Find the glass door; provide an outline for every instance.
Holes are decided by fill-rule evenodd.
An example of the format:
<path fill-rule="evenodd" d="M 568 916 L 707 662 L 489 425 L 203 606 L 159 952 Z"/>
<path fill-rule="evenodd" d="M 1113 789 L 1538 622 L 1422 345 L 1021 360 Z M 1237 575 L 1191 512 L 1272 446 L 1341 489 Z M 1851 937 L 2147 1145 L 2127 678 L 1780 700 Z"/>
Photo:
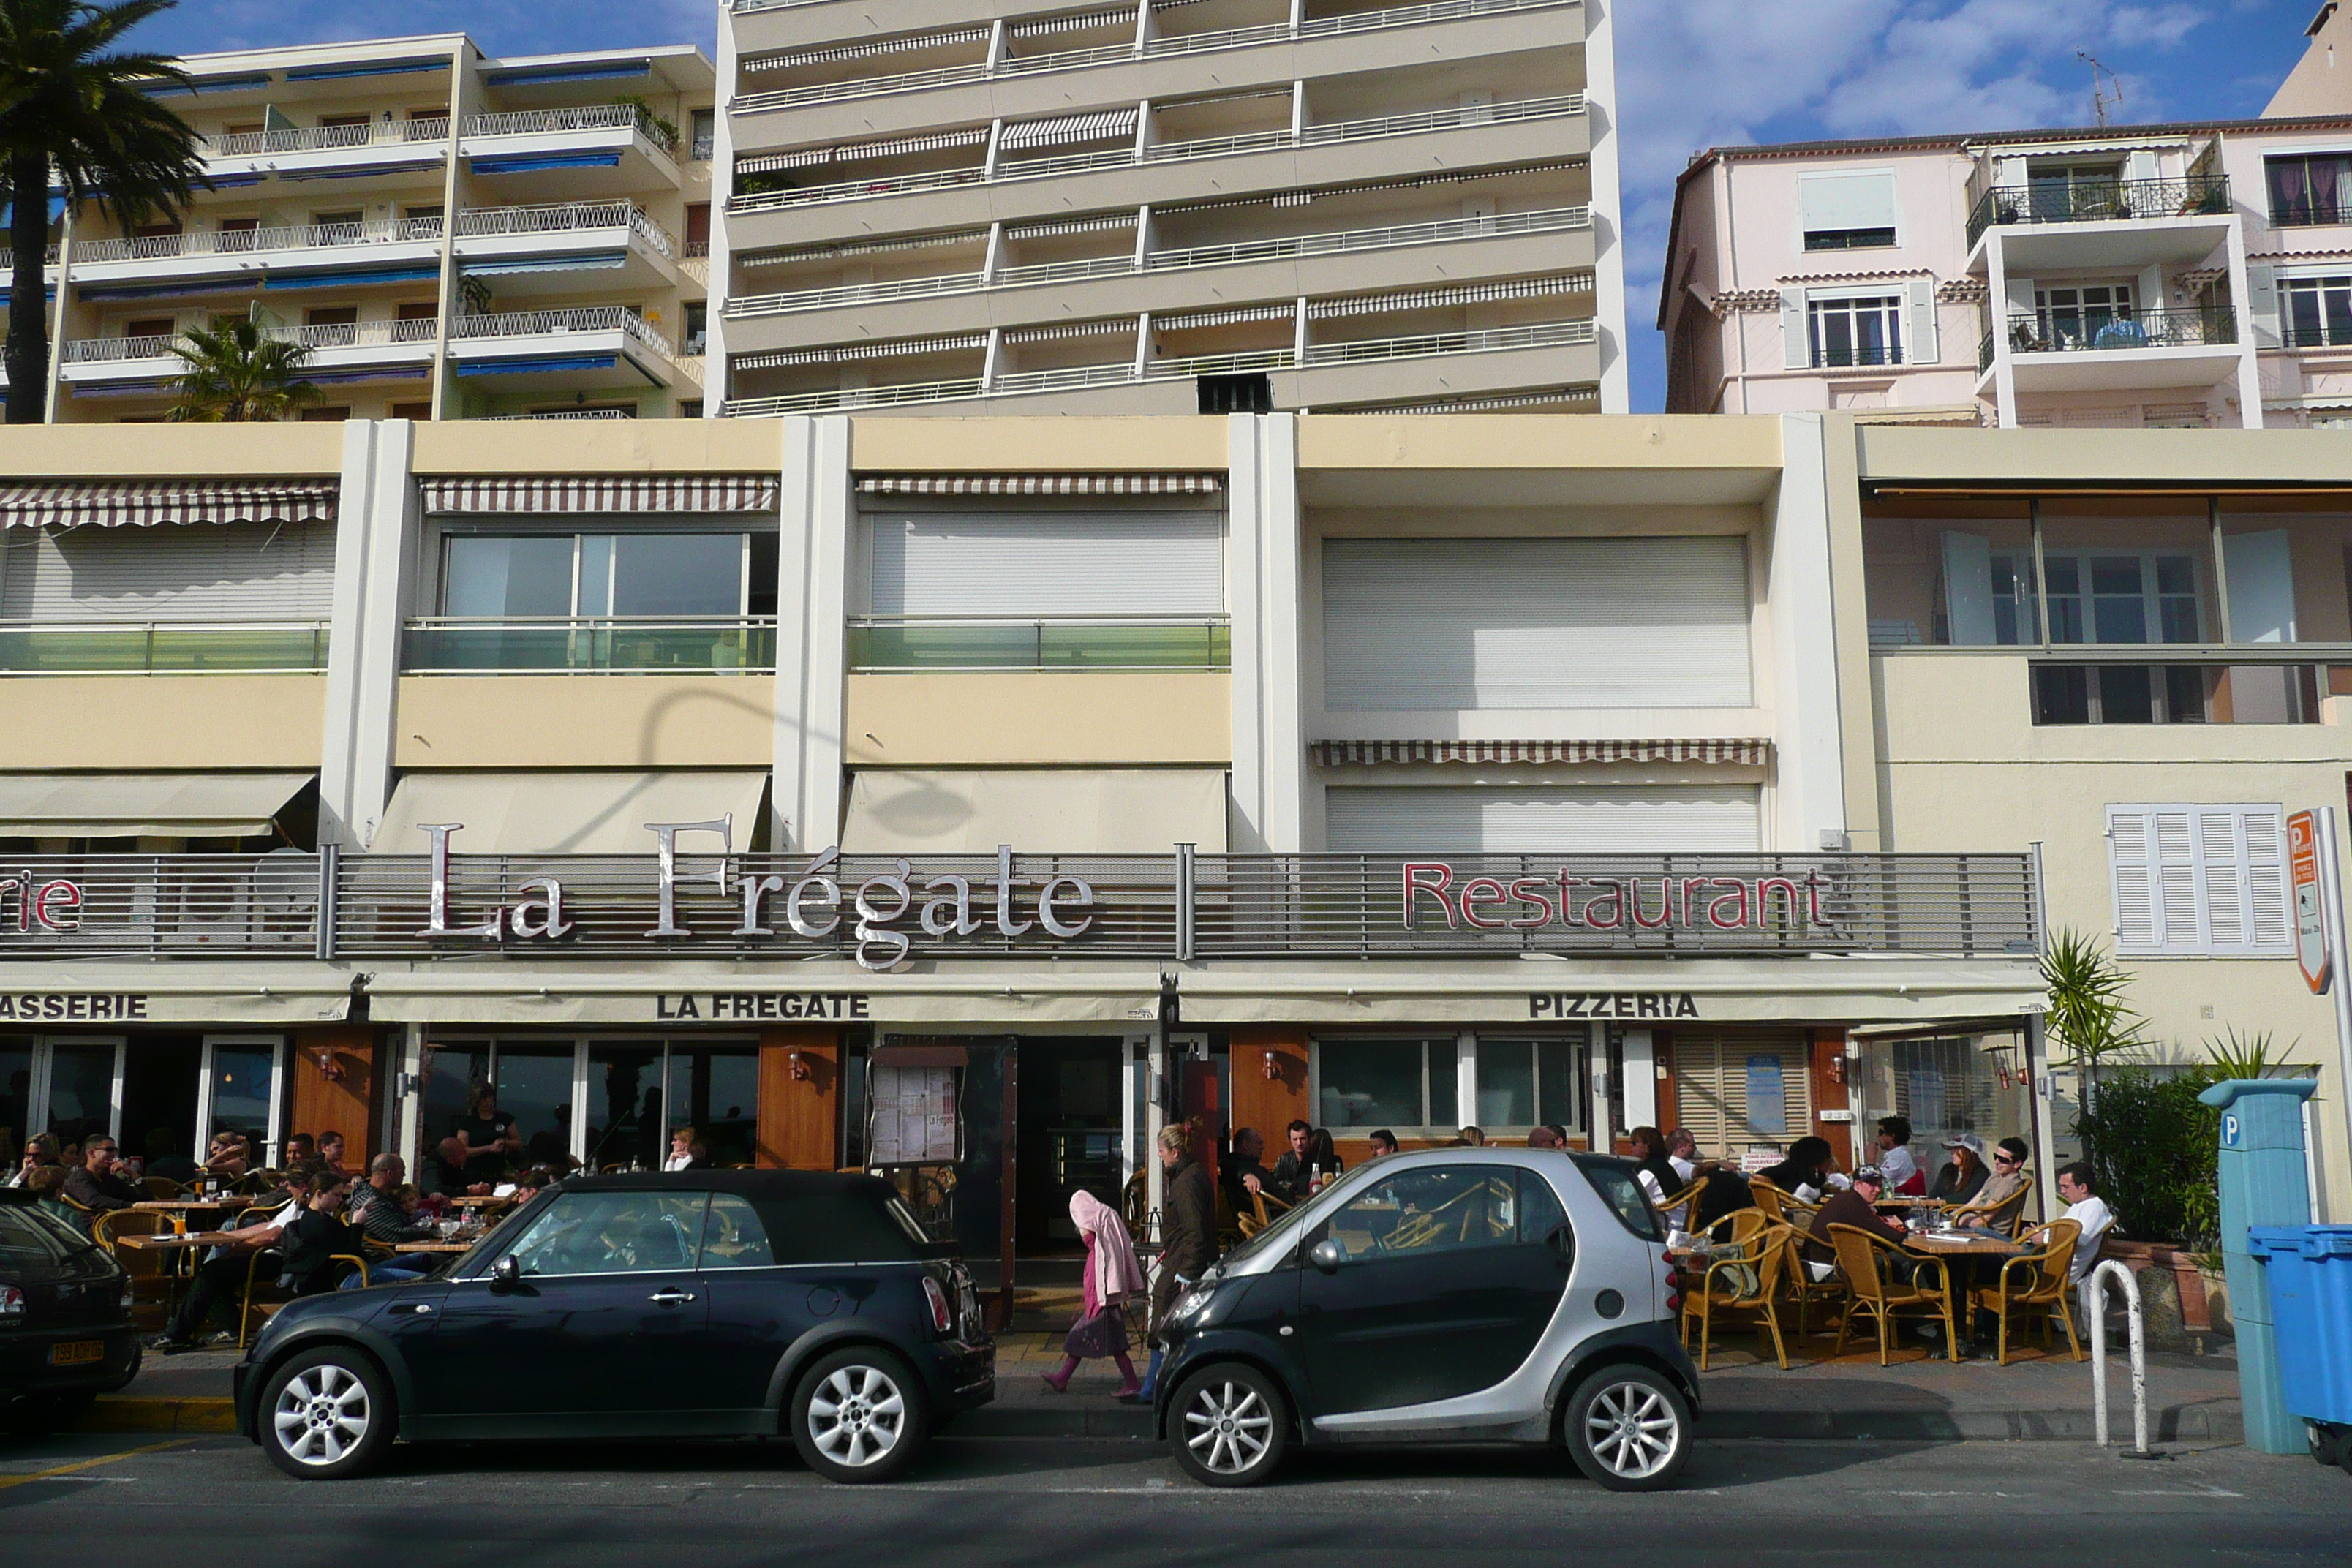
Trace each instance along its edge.
<path fill-rule="evenodd" d="M 247 1139 L 259 1165 L 275 1169 L 279 1163 L 284 1086 L 283 1039 L 276 1037 L 207 1037 L 205 1043 L 198 1111 L 200 1145 L 207 1148 L 213 1136 L 232 1131 Z"/>
<path fill-rule="evenodd" d="M 117 1040 L 62 1039 L 45 1041 L 36 1052 L 34 1089 L 44 1129 L 56 1133 L 61 1145 L 78 1144 L 92 1133 L 102 1133 L 118 1139 L 124 1041 Z"/>

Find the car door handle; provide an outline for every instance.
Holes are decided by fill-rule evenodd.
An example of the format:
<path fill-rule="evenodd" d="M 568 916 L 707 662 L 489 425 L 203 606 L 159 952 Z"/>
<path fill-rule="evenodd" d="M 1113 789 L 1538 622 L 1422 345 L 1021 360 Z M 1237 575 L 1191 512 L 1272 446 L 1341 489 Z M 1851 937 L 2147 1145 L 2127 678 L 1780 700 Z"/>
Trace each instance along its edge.
<path fill-rule="evenodd" d="M 402 1315 L 423 1316 L 432 1314 L 435 1310 L 430 1303 L 394 1304 L 388 1310 L 388 1316 L 398 1316 Z"/>
<path fill-rule="evenodd" d="M 647 1299 L 652 1302 L 667 1306 L 691 1303 L 697 1299 L 694 1293 L 670 1288 L 655 1292 Z"/>

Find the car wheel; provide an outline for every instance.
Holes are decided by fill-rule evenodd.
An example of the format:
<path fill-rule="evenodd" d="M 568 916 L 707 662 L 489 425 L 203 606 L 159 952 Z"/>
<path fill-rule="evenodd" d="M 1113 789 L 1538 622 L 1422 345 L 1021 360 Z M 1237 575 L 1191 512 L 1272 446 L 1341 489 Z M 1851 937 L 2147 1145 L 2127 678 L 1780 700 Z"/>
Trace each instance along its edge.
<path fill-rule="evenodd" d="M 1206 1368 L 1187 1377 L 1171 1403 L 1171 1418 L 1179 1462 L 1196 1479 L 1211 1486 L 1234 1487 L 1261 1484 L 1274 1473 L 1286 1447 L 1290 1426 L 1287 1403 L 1275 1380 L 1257 1369 L 1237 1363 Z"/>
<path fill-rule="evenodd" d="M 340 1479 L 362 1474 L 375 1467 L 393 1439 L 397 1415 L 383 1376 L 372 1359 L 355 1349 L 337 1346 L 296 1354 L 270 1377 L 261 1397 L 258 1414 L 262 1444 L 272 1462 L 288 1475 L 303 1479 Z"/>
<path fill-rule="evenodd" d="M 134 1338 L 131 1344 L 129 1361 L 125 1373 L 117 1381 L 105 1387 L 101 1392 L 112 1394 L 119 1392 L 136 1379 L 143 1365 L 144 1348 L 142 1342 Z"/>
<path fill-rule="evenodd" d="M 1692 1417 L 1686 1399 L 1669 1377 L 1646 1367 L 1618 1363 L 1595 1372 L 1575 1390 L 1564 1415 L 1565 1436 L 1574 1460 L 1589 1478 L 1609 1490 L 1635 1491 L 1661 1489 L 1672 1484 L 1686 1462 L 1692 1436 Z"/>
<path fill-rule="evenodd" d="M 928 1399 L 917 1377 L 898 1356 L 877 1348 L 854 1347 L 822 1356 L 800 1380 L 792 1406 L 792 1436 L 809 1468 L 834 1481 L 871 1484 L 894 1479 L 911 1465 L 929 1435 Z"/>

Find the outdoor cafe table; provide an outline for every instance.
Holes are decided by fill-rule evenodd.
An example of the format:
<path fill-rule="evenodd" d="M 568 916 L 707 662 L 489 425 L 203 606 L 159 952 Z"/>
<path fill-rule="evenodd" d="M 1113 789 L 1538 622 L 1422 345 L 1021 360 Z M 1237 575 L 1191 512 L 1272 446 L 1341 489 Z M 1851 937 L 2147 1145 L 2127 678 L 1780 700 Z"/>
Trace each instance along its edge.
<path fill-rule="evenodd" d="M 167 1215 L 175 1226 L 184 1229 L 190 1212 L 221 1212 L 240 1206 L 240 1200 L 232 1198 L 214 1199 L 184 1199 L 138 1201 L 130 1205 L 131 1212 Z"/>
<path fill-rule="evenodd" d="M 436 1254 L 457 1255 L 472 1250 L 476 1244 L 476 1240 L 455 1240 L 415 1241 L 396 1244 L 394 1251 L 404 1254 Z"/>
<path fill-rule="evenodd" d="M 1973 1293 L 1977 1266 L 1982 1260 L 2003 1260 L 2032 1250 L 2028 1247 L 1988 1232 L 1971 1236 L 1944 1231 L 1911 1234 L 1904 1244 L 1906 1250 L 1946 1263 L 1953 1298 L 1953 1309 L 1964 1355 L 1975 1354 Z"/>

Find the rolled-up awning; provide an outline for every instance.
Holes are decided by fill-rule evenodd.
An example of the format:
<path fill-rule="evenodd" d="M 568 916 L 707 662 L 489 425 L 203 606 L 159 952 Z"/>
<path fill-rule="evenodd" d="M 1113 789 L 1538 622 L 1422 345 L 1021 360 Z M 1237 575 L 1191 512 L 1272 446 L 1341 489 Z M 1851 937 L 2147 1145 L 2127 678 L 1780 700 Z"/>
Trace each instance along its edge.
<path fill-rule="evenodd" d="M 98 483 L 49 480 L 0 486 L 0 526 L 154 526 L 161 523 L 299 522 L 335 518 L 341 481 L 330 478 L 290 481 L 201 480 L 133 481 Z"/>
<path fill-rule="evenodd" d="M 0 837 L 248 837 L 272 834 L 276 816 L 315 778 L 309 773 L 59 775 L 52 773 L 0 773 Z"/>
<path fill-rule="evenodd" d="M 877 495 L 1067 495 L 1214 494 L 1223 490 L 1223 475 L 1215 473 L 1074 474 L 1005 473 L 1002 474 L 872 474 L 861 476 L 856 483 L 859 493 Z"/>
<path fill-rule="evenodd" d="M 1772 742 L 1763 738 L 1669 738 L 1638 739 L 1438 741 L 1320 741 L 1308 743 L 1309 758 L 1319 767 L 1439 763 L 1483 765 L 1641 763 L 1696 763 L 1764 766 L 1771 760 Z"/>
<path fill-rule="evenodd" d="M 1168 854 L 1173 842 L 1192 841 L 1205 853 L 1223 853 L 1226 843 L 1226 773 L 1223 768 L 1017 769 L 1013 770 L 859 770 L 854 776 L 842 842 L 845 852 L 987 852 L 1009 843 L 1026 853 Z"/>
<path fill-rule="evenodd" d="M 999 143 L 1003 152 L 1132 137 L 1136 131 L 1139 110 L 1132 107 L 1008 124 Z"/>
<path fill-rule="evenodd" d="M 506 477 L 426 479 L 418 482 L 424 507 L 428 513 L 511 514 L 680 512 L 684 513 L 772 512 L 777 509 L 780 483 L 776 475 L 631 475 L 537 478 Z"/>
<path fill-rule="evenodd" d="M 616 771 L 411 773 L 400 779 L 383 821 L 367 847 L 374 853 L 424 854 L 431 844 L 420 825 L 464 824 L 450 842 L 454 852 L 473 854 L 652 854 L 657 846 L 648 823 L 700 822 L 732 816 L 734 848 L 748 848 L 759 824 L 770 776 L 764 770 Z M 716 846 L 698 841 L 689 847 L 706 852 Z"/>

